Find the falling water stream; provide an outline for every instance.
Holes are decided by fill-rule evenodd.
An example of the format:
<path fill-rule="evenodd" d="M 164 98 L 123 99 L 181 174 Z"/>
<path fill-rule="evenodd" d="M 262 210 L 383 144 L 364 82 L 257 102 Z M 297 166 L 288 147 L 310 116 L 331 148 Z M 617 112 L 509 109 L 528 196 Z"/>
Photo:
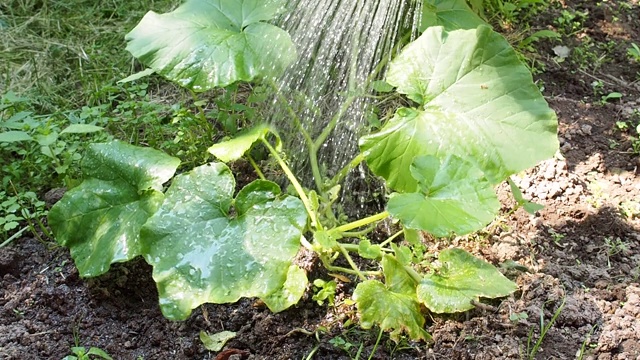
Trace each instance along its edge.
<path fill-rule="evenodd" d="M 363 96 L 373 93 L 370 78 L 381 79 L 384 74 L 384 65 L 377 69 L 380 63 L 385 64 L 394 54 L 394 46 L 403 35 L 408 33 L 414 36 L 417 32 L 421 2 L 416 0 L 289 0 L 286 15 L 280 21 L 280 25 L 289 32 L 298 52 L 298 59 L 276 83 L 281 95 L 279 101 L 274 101 L 272 121 L 289 134 L 300 133 L 291 120 L 290 109 L 297 115 L 302 126 L 315 140 L 335 117 L 340 117 L 337 125 L 319 152 L 319 162 L 325 174 L 332 176 L 349 162 L 358 152 L 357 141 L 367 127 L 367 117 L 373 99 Z M 306 185 L 310 186 L 313 180 L 306 155 L 304 140 L 301 135 L 286 144 L 289 154 L 298 155 L 289 160 Z M 361 94 L 354 100 L 353 93 Z M 288 99 L 284 105 L 281 99 Z"/>

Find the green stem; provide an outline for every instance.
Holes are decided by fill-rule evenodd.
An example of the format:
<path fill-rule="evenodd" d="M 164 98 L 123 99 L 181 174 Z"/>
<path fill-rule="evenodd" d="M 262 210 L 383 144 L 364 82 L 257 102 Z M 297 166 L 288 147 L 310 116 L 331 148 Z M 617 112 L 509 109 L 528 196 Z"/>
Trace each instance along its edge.
<path fill-rule="evenodd" d="M 343 232 L 341 235 L 344 237 L 349 237 L 356 238 L 367 234 L 373 231 L 377 227 L 374 225 L 372 225 L 363 230 L 359 231 L 347 232 Z"/>
<path fill-rule="evenodd" d="M 366 218 L 360 219 L 350 223 L 337 227 L 336 230 L 342 233 L 361 227 L 365 226 L 370 224 L 384 219 L 388 217 L 389 213 L 385 211 L 378 214 L 370 216 Z"/>
<path fill-rule="evenodd" d="M 315 212 L 303 188 L 291 170 L 277 152 L 265 138 L 261 138 L 261 140 L 278 163 L 288 178 L 298 194 L 303 203 L 308 214 L 311 220 L 311 226 L 319 230 L 323 230 L 323 228 L 319 221 Z"/>
<path fill-rule="evenodd" d="M 296 127 L 301 133 L 305 139 L 305 141 L 310 149 L 313 145 L 313 141 L 310 135 L 307 131 L 302 125 L 302 122 L 293 109 L 290 105 L 288 100 L 281 94 L 278 88 L 273 79 L 269 79 L 267 82 L 274 91 L 279 101 L 285 105 L 287 111 L 291 117 Z"/>
<path fill-rule="evenodd" d="M 355 271 L 357 276 L 363 281 L 367 280 L 366 279 L 366 278 L 362 273 L 349 254 L 349 253 L 343 246 L 339 245 L 339 249 L 342 254 L 346 259 L 349 264 L 354 270 Z"/>
<path fill-rule="evenodd" d="M 359 248 L 359 245 L 355 244 L 345 243 L 340 243 L 339 245 L 349 252 L 358 252 Z"/>
<path fill-rule="evenodd" d="M 318 151 L 338 124 L 338 122 L 344 115 L 348 109 L 358 96 L 355 92 L 357 77 L 357 56 L 351 59 L 351 67 L 349 73 L 348 96 L 342 104 L 339 110 L 332 118 L 327 126 L 323 130 L 319 136 L 314 140 L 312 148 L 310 152 L 310 163 L 316 186 L 320 194 L 324 194 L 324 180 L 319 170 L 318 161 Z M 353 46 L 357 47 L 357 41 L 354 41 Z M 352 54 L 358 54 L 355 50 Z"/>
<path fill-rule="evenodd" d="M 357 274 L 359 273 L 352 269 L 341 267 L 329 265 L 324 265 L 324 266 L 328 271 L 335 272 L 340 272 L 352 275 L 359 275 Z M 360 274 L 368 276 L 377 277 L 381 276 L 383 274 L 379 271 L 359 271 Z"/>
<path fill-rule="evenodd" d="M 287 100 L 280 92 L 277 86 L 273 80 L 268 80 L 269 84 L 275 92 L 278 99 L 285 106 L 287 111 L 292 119 L 296 128 L 302 135 L 305 140 L 309 154 L 310 165 L 312 169 L 312 173 L 317 190 L 321 196 L 323 193 L 323 178 L 319 170 L 317 155 L 319 147 L 315 145 L 314 141 L 309 133 L 302 125 L 301 119 L 297 115 Z"/>
<path fill-rule="evenodd" d="M 333 187 L 342 181 L 346 177 L 349 172 L 360 164 L 364 159 L 364 154 L 360 153 L 350 162 L 337 173 L 329 182 L 329 187 Z"/>
<path fill-rule="evenodd" d="M 423 277 L 422 275 L 421 275 L 410 266 L 406 265 L 404 267 L 405 271 L 409 274 L 414 281 L 419 284 L 422 281 Z"/>
<path fill-rule="evenodd" d="M 339 110 L 333 117 L 327 126 L 323 130 L 321 134 L 314 140 L 314 146 L 316 150 L 320 148 L 334 129 L 338 122 L 342 117 L 349 107 L 358 96 L 351 94 L 341 106 Z"/>
<path fill-rule="evenodd" d="M 265 176 L 255 161 L 251 155 L 247 155 L 247 158 L 249 162 L 252 166 L 257 174 L 260 178 L 262 180 L 266 180 L 266 178 Z"/>
<path fill-rule="evenodd" d="M 49 239 L 54 240 L 54 236 L 53 235 L 44 225 L 40 218 L 36 218 L 35 221 L 37 222 L 38 226 L 44 235 L 48 237 Z"/>
<path fill-rule="evenodd" d="M 20 230 L 7 239 L 7 240 L 0 244 L 0 248 L 1 248 L 7 245 L 20 236 L 27 230 L 29 229 L 29 226 L 28 226 L 26 227 L 25 227 Z"/>
<path fill-rule="evenodd" d="M 318 154 L 319 147 L 315 145 L 311 145 L 309 148 L 309 157 L 312 173 L 317 191 L 320 196 L 324 196 L 324 179 L 319 169 Z"/>
<path fill-rule="evenodd" d="M 404 231 L 402 230 L 400 230 L 383 242 L 380 245 L 383 247 L 387 245 L 392 242 L 396 238 L 402 234 L 403 234 Z"/>
<path fill-rule="evenodd" d="M 380 330 L 374 346 L 368 359 L 369 360 L 373 359 L 374 355 L 375 355 L 376 351 L 381 339 L 383 333 L 383 329 L 384 328 L 380 327 Z"/>
<path fill-rule="evenodd" d="M 346 250 L 350 252 L 357 253 L 359 250 L 359 245 L 356 244 L 340 243 L 340 246 L 343 246 Z M 393 252 L 394 251 L 388 248 L 381 248 L 382 251 L 389 253 Z"/>
<path fill-rule="evenodd" d="M 307 250 L 314 251 L 312 244 L 308 242 L 304 236 L 301 236 L 300 242 Z"/>

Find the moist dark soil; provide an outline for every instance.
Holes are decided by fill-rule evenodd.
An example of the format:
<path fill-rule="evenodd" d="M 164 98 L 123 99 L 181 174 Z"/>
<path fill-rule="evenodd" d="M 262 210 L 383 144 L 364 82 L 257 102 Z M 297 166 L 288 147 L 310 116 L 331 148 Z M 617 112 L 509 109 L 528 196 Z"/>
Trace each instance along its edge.
<path fill-rule="evenodd" d="M 245 299 L 230 305 L 203 305 L 184 322 L 169 322 L 160 313 L 150 267 L 141 259 L 113 266 L 109 273 L 94 279 L 80 279 L 67 250 L 25 237 L 0 250 L 0 359 L 60 359 L 69 354 L 72 346 L 100 347 L 116 359 L 354 359 L 361 346 L 360 359 L 640 359 L 640 181 L 638 177 L 639 156 L 634 146 L 635 127 L 640 121 L 640 63 L 631 61 L 625 52 L 631 42 L 640 43 L 640 6 L 637 0 L 627 1 L 561 1 L 538 15 L 535 26 L 559 30 L 555 20 L 564 10 L 588 13 L 578 32 L 559 41 L 543 40 L 537 43 L 538 62 L 545 67 L 536 77 L 550 105 L 558 113 L 561 150 L 555 157 L 513 178 L 526 198 L 546 206 L 534 216 L 516 208 L 505 183 L 498 189 L 503 205 L 501 216 L 479 234 L 451 240 L 428 240 L 429 248 L 435 252 L 453 246 L 462 247 L 496 265 L 518 262 L 529 271 L 503 266 L 505 274 L 516 281 L 520 290 L 506 299 L 486 302 L 468 313 L 428 318 L 427 330 L 434 336 L 431 344 L 403 341 L 397 344 L 384 336 L 376 348 L 377 331 L 364 331 L 355 326 L 344 326 L 355 318 L 354 308 L 344 305 L 335 307 L 317 306 L 310 289 L 297 306 L 275 315 L 254 299 Z M 215 333 L 225 330 L 238 332 L 220 354 L 206 350 L 199 338 L 200 331 Z M 584 60 L 578 56 L 588 36 L 596 57 Z M 354 285 L 345 282 L 339 286 L 337 303 L 351 295 Z M 561 62 L 552 48 L 565 45 L 573 52 Z M 615 91 L 624 95 L 618 100 L 602 102 L 602 96 Z M 316 267 L 309 278 L 329 277 Z M 542 326 L 552 324 L 543 335 Z"/>

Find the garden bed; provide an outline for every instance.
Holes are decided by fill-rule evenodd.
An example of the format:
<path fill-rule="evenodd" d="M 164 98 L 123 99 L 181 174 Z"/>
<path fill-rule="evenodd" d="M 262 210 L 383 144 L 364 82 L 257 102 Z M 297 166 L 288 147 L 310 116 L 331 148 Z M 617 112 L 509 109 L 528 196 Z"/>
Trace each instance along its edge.
<path fill-rule="evenodd" d="M 371 356 L 379 332 L 362 330 L 356 325 L 344 326 L 356 314 L 352 306 L 318 307 L 309 290 L 298 305 L 275 315 L 259 301 L 247 298 L 231 305 L 202 305 L 185 322 L 171 322 L 161 315 L 150 267 L 141 259 L 113 266 L 109 273 L 94 279 L 81 279 L 67 250 L 25 236 L 0 250 L 0 359 L 59 359 L 69 354 L 72 346 L 100 347 L 116 359 L 228 359 L 205 349 L 199 337 L 200 332 L 216 333 L 225 330 L 237 332 L 224 349 L 237 349 L 235 357 L 250 359 L 345 359 L 353 358 L 362 346 L 361 359 L 520 359 L 532 356 L 537 359 L 634 359 L 640 357 L 640 182 L 638 175 L 640 145 L 635 128 L 640 122 L 640 61 L 631 61 L 626 52 L 630 42 L 640 44 L 640 6 L 637 1 L 565 1 L 538 15 L 536 28 L 556 27 L 563 11 L 587 13 L 578 30 L 559 41 L 540 40 L 536 56 L 545 69 L 536 76 L 548 102 L 558 115 L 561 152 L 553 158 L 513 178 L 527 199 L 546 206 L 534 216 L 515 206 L 506 183 L 499 187 L 502 208 L 500 217 L 479 234 L 448 240 L 427 239 L 429 250 L 438 251 L 457 245 L 502 268 L 504 273 L 518 284 L 520 290 L 508 298 L 479 304 L 475 310 L 456 315 L 438 316 L 428 320 L 427 329 L 434 339 L 430 345 L 404 340 L 396 344 L 385 335 Z M 343 282 L 338 288 L 336 303 L 350 296 L 355 287 Z M 561 62 L 554 48 L 560 44 L 569 48 L 572 53 Z M 312 267 L 314 277 L 328 278 L 327 273 Z M 551 327 L 541 335 L 541 317 Z M 621 99 L 604 99 L 613 92 L 622 94 Z M 377 231 L 383 235 L 388 229 L 380 225 Z"/>

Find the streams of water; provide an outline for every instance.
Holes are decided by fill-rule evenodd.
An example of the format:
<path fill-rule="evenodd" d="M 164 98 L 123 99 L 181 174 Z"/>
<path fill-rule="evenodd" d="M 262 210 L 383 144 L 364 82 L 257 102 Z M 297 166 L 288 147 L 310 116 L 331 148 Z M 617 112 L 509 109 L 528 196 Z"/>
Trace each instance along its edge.
<path fill-rule="evenodd" d="M 386 62 L 393 54 L 394 45 L 402 35 L 409 31 L 415 36 L 421 1 L 413 0 L 289 0 L 287 16 L 280 20 L 280 25 L 290 33 L 298 51 L 298 59 L 276 83 L 284 99 L 289 103 L 285 105 L 280 101 L 275 101 L 271 117 L 273 122 L 288 135 L 298 132 L 294 127 L 288 106 L 294 111 L 308 133 L 315 139 L 328 125 L 333 117 L 339 116 L 340 120 L 320 151 L 319 160 L 326 174 L 331 176 L 349 162 L 357 152 L 357 140 L 366 129 L 368 113 L 372 99 L 363 96 L 347 101 L 355 92 L 363 95 L 372 93 L 371 84 L 367 85 L 368 80 L 381 62 Z M 301 176 L 306 185 L 311 185 L 312 179 L 305 156 L 298 156 L 291 160 L 293 166 Z M 304 140 L 301 136 L 286 144 L 290 154 L 304 154 Z M 385 69 L 381 69 L 374 77 L 381 78 Z"/>

